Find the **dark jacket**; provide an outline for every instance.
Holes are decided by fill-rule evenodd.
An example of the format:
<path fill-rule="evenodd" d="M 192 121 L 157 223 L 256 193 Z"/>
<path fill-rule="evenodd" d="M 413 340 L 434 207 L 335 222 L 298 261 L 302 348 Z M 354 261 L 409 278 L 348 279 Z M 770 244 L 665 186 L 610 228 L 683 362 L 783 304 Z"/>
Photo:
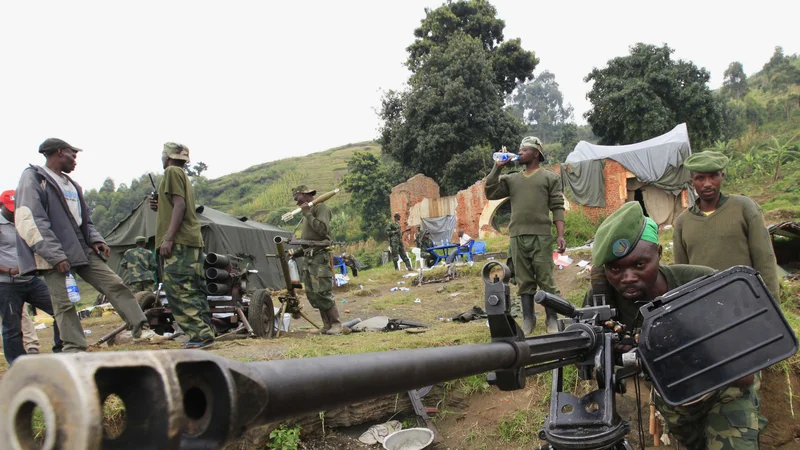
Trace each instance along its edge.
<path fill-rule="evenodd" d="M 85 201 L 81 187 L 74 181 L 67 177 L 77 190 L 81 207 L 82 225 L 78 226 L 70 211 L 60 187 L 41 167 L 32 165 L 24 170 L 16 190 L 15 223 L 18 233 L 17 246 L 20 274 L 27 274 L 39 270 L 50 270 L 62 261 L 67 260 L 71 266 L 79 267 L 89 264 L 87 252 L 92 243 L 105 243 L 102 237 L 96 230 L 91 220 L 89 208 Z"/>

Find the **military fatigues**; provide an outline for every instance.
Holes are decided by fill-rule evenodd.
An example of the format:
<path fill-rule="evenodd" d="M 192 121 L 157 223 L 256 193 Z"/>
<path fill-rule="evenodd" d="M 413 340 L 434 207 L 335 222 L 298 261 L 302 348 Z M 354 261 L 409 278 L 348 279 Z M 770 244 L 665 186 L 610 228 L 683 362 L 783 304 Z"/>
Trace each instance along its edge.
<path fill-rule="evenodd" d="M 156 268 L 155 258 L 152 251 L 145 248 L 137 247 L 125 251 L 119 266 L 126 270 L 126 284 L 133 292 L 146 291 L 153 291 L 155 287 L 155 283 L 153 274 Z"/>
<path fill-rule="evenodd" d="M 170 166 L 165 169 L 164 176 L 159 187 L 159 201 L 156 236 L 156 247 L 159 248 L 165 240 L 173 210 L 173 204 L 169 197 L 175 195 L 185 198 L 186 209 L 182 223 L 174 238 L 172 256 L 164 259 L 163 287 L 175 320 L 181 328 L 189 337 L 190 344 L 214 339 L 215 332 L 211 323 L 211 316 L 205 292 L 205 280 L 203 274 L 203 243 L 199 222 L 196 215 L 194 193 L 184 169 L 176 166 Z"/>
<path fill-rule="evenodd" d="M 402 234 L 399 222 L 393 221 L 388 224 L 385 230 L 388 236 L 390 248 L 391 259 L 396 269 L 399 269 L 397 261 L 399 256 L 400 257 L 408 270 L 411 271 L 411 263 L 405 251 L 402 239 Z"/>
<path fill-rule="evenodd" d="M 665 419 L 670 434 L 689 450 L 758 450 L 758 434 L 766 425 L 767 421 L 760 413 L 758 390 L 760 386 L 760 374 L 756 374 L 754 383 L 746 388 L 730 387 L 720 389 L 695 402 L 677 407 L 668 406 L 659 396 L 655 394 L 655 405 Z M 641 207 L 635 202 L 629 202 L 608 218 L 599 228 L 595 236 L 592 262 L 596 268 L 628 255 L 636 246 L 642 234 L 644 217 Z M 668 291 L 679 287 L 699 278 L 713 273 L 713 269 L 704 266 L 678 264 L 659 267 L 659 273 L 666 281 Z M 606 303 L 618 311 L 617 319 L 630 331 L 641 327 L 642 316 L 639 312 L 640 303 L 635 303 L 622 297 L 609 285 Z M 591 304 L 593 289 L 589 289 L 584 299 L 584 307 Z"/>
<path fill-rule="evenodd" d="M 425 261 L 427 267 L 432 267 L 436 259 L 436 255 L 432 252 L 426 249 L 436 246 L 435 245 L 429 235 L 424 236 L 420 236 L 416 239 L 417 245 L 421 251 L 421 256 Z"/>
<path fill-rule="evenodd" d="M 331 295 L 334 274 L 331 265 L 331 251 L 327 248 L 317 248 L 312 247 L 302 250 L 305 262 L 302 272 L 302 279 L 308 300 L 313 307 L 321 311 L 327 311 L 333 307 L 334 303 Z M 331 213 L 329 208 L 322 203 L 311 207 L 308 211 L 303 213 L 304 217 L 301 233 L 301 239 L 314 240 L 330 240 L 330 227 Z"/>

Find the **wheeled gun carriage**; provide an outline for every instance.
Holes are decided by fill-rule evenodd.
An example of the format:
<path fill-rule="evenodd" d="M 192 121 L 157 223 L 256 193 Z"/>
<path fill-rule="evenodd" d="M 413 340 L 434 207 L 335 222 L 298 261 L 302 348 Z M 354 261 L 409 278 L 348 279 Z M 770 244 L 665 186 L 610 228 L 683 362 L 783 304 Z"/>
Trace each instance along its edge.
<path fill-rule="evenodd" d="M 398 393 L 489 371 L 488 383 L 504 391 L 524 388 L 526 376 L 554 370 L 550 411 L 539 437 L 546 441 L 542 448 L 565 449 L 630 449 L 626 436 L 631 426 L 616 413 L 614 395 L 624 389 L 623 379 L 645 371 L 664 400 L 673 405 L 688 402 L 792 355 L 797 351 L 797 340 L 760 277 L 750 268 L 736 267 L 699 280 L 672 291 L 641 307 L 642 325 L 636 350 L 621 355 L 613 350 L 622 330 L 612 322 L 616 311 L 603 303 L 580 309 L 550 294 L 538 293 L 535 301 L 561 312 L 560 333 L 525 337 L 509 312 L 509 268 L 495 261 L 484 266 L 485 300 L 491 335 L 490 343 L 376 353 L 245 363 L 234 361 L 201 351 L 108 352 L 21 357 L 0 381 L 0 440 L 7 449 L 38 449 L 30 427 L 33 408 L 41 408 L 46 425 L 43 448 L 74 449 L 127 448 L 158 449 L 217 448 L 252 427 L 389 394 Z M 111 438 L 103 433 L 103 400 L 115 393 L 125 403 L 127 426 L 119 436 Z M 582 378 L 596 381 L 597 389 L 579 398 L 561 390 L 561 368 L 575 363 Z M 318 384 L 323 373 L 324 389 Z"/>

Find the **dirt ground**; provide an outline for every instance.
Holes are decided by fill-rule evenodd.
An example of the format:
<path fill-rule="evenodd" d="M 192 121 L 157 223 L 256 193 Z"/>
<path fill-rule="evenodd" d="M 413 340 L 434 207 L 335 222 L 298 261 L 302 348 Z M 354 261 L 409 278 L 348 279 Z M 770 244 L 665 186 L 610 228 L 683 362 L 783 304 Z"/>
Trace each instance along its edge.
<path fill-rule="evenodd" d="M 336 302 L 343 322 L 356 318 L 366 319 L 378 315 L 423 322 L 431 326 L 425 334 L 413 335 L 401 331 L 385 333 L 358 333 L 337 337 L 308 334 L 313 327 L 302 319 L 292 321 L 290 332 L 278 339 L 245 339 L 218 343 L 209 351 L 218 355 L 247 362 L 342 353 L 386 350 L 489 341 L 488 329 L 483 321 L 460 324 L 448 319 L 475 306 L 483 307 L 483 285 L 477 262 L 475 267 L 464 266 L 458 269 L 461 276 L 446 283 L 433 283 L 414 288 L 411 278 L 402 278 L 402 273 L 382 270 L 364 272 L 345 286 L 334 290 Z M 536 435 L 547 411 L 550 378 L 540 375 L 529 378 L 526 389 L 513 392 L 502 392 L 487 386 L 475 386 L 457 407 L 428 404 L 431 399 L 422 399 L 426 406 L 439 406 L 439 413 L 435 419 L 444 441 L 431 448 L 440 449 L 534 448 L 542 443 Z M 761 394 L 764 414 L 771 422 L 761 439 L 762 449 L 800 449 L 800 418 L 793 417 L 789 411 L 795 406 L 795 414 L 800 414 L 800 401 L 791 406 L 787 390 L 787 374 L 777 370 L 767 370 L 765 374 Z M 352 429 L 327 430 L 324 437 L 312 426 L 301 434 L 304 449 L 367 448 L 356 440 Z M 578 274 L 581 269 L 574 265 L 554 272 L 562 296 L 574 298 L 582 294 L 588 284 L 588 275 Z M 83 324 L 88 331 L 87 341 L 91 344 L 122 323 L 118 316 L 84 319 Z M 618 396 L 618 409 L 624 418 L 632 421 L 633 431 L 629 437 L 635 441 L 636 411 L 632 389 L 624 396 Z M 230 449 L 263 448 L 268 441 L 268 430 L 231 444 Z M 93 350 L 100 351 L 180 348 L 178 342 L 154 345 L 125 345 Z M 52 327 L 39 331 L 43 354 L 52 346 Z M 794 393 L 800 392 L 799 373 L 789 373 Z M 303 298 L 304 309 L 312 319 L 319 322 L 319 316 Z M 391 287 L 409 287 L 407 292 L 390 292 Z M 4 360 L 0 365 L 0 375 L 8 369 Z M 543 332 L 543 321 L 539 320 L 536 333 Z M 581 255 L 572 255 L 577 263 Z M 451 389 L 460 390 L 459 385 L 452 385 Z"/>

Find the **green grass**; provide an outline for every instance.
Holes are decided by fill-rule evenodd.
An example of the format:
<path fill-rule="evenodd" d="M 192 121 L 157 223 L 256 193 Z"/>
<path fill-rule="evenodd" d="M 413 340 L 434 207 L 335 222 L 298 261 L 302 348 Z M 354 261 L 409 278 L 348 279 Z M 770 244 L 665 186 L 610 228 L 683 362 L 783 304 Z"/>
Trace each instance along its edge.
<path fill-rule="evenodd" d="M 544 422 L 545 416 L 545 412 L 532 409 L 525 409 L 516 411 L 507 415 L 502 418 L 497 427 L 497 434 L 501 441 L 507 444 L 525 445 L 536 441 L 540 429 Z"/>

